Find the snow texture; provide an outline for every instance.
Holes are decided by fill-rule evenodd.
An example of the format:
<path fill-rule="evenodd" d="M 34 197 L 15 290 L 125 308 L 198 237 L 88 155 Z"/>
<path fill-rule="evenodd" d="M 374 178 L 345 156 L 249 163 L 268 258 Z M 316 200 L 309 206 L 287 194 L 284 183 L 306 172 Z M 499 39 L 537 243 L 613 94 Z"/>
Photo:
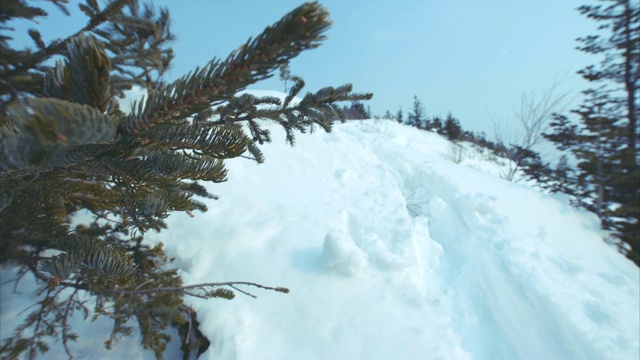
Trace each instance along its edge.
<path fill-rule="evenodd" d="M 255 299 L 239 294 L 233 301 L 190 299 L 185 300 L 198 311 L 202 331 L 212 342 L 203 359 L 640 359 L 640 275 L 636 266 L 603 241 L 595 216 L 572 208 L 561 198 L 543 194 L 524 184 L 508 182 L 498 177 L 506 168 L 491 161 L 468 145 L 462 159 L 452 161 L 451 146 L 443 137 L 388 121 L 366 120 L 337 125 L 329 135 L 320 130 L 308 135 L 299 135 L 294 149 L 285 144 L 284 135 L 276 125 L 266 125 L 274 135 L 274 141 L 262 147 L 267 161 L 261 165 L 242 159 L 228 161 L 229 181 L 209 187 L 221 199 L 207 202 L 210 210 L 193 218 L 179 213 L 168 218 L 169 230 L 147 236 L 150 242 L 163 242 L 187 283 L 240 280 L 290 288 L 291 294 L 245 289 L 259 296 Z M 110 332 L 108 321 L 92 323 L 74 319 L 81 341 L 70 344 L 78 359 L 153 358 L 152 354 L 139 348 L 137 336 L 121 340 L 113 351 L 99 350 Z M 8 337 L 27 312 L 20 312 L 33 302 L 34 279 L 24 278 L 13 294 L 12 283 L 2 286 L 2 338 Z M 65 358 L 61 344 L 53 344 L 47 358 Z M 180 358 L 178 344 L 172 341 L 165 358 Z M 10 269 L 2 270 L 2 282 L 14 275 Z"/>

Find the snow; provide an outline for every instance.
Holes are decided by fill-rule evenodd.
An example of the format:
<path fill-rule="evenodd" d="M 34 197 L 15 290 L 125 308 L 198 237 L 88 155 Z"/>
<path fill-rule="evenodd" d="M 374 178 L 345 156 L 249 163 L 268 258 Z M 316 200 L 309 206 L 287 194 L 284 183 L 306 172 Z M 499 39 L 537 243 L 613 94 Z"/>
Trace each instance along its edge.
<path fill-rule="evenodd" d="M 294 149 L 285 144 L 283 132 L 276 125 L 268 124 L 275 141 L 262 147 L 267 161 L 261 165 L 242 159 L 228 161 L 229 181 L 209 187 L 221 199 L 208 201 L 209 211 L 192 217 L 177 213 L 168 218 L 169 230 L 147 235 L 148 241 L 164 243 L 187 284 L 218 281 L 249 281 L 290 288 L 289 294 L 245 288 L 258 296 L 257 300 L 238 293 L 234 301 L 187 298 L 186 302 L 197 310 L 201 330 L 212 342 L 202 359 L 322 359 L 640 359 L 640 273 L 637 267 L 604 242 L 595 216 L 572 208 L 560 197 L 545 195 L 524 184 L 508 182 L 499 176 L 507 168 L 489 161 L 466 143 L 461 161 L 454 161 L 451 144 L 440 136 L 384 120 L 367 120 L 336 124 L 332 133 L 299 134 Z M 109 322 L 83 322 L 80 316 L 74 324 L 81 340 L 70 345 L 77 359 L 122 358 L 153 358 L 152 353 L 139 349 L 137 336 L 121 340 L 113 351 L 99 350 L 109 333 Z M 24 278 L 13 295 L 12 283 L 2 286 L 2 338 L 8 337 L 27 312 L 19 313 L 33 302 L 33 279 Z M 66 358 L 61 344 L 53 344 L 47 358 Z M 164 358 L 180 358 L 177 342 L 172 342 Z M 13 275 L 10 269 L 2 270 L 2 282 Z"/>
<path fill-rule="evenodd" d="M 326 236 L 323 245 L 323 265 L 327 268 L 331 268 L 340 273 L 348 275 L 353 275 L 358 273 L 366 267 L 367 255 L 363 250 L 356 245 L 350 234 L 343 230 L 330 231 Z"/>

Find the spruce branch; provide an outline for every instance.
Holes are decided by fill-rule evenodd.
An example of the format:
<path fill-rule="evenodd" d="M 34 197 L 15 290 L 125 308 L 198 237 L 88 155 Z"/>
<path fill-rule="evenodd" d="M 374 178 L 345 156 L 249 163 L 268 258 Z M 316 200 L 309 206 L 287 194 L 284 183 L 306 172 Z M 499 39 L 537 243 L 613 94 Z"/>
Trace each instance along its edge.
<path fill-rule="evenodd" d="M 155 127 L 139 134 L 138 138 L 140 143 L 146 145 L 145 148 L 150 148 L 178 150 L 191 150 L 195 153 L 210 156 L 217 159 L 223 159 L 234 158 L 244 153 L 248 145 L 251 140 L 246 136 L 240 127 L 232 126 L 217 126 L 217 124 L 210 122 L 194 122 L 182 121 Z"/>
<path fill-rule="evenodd" d="M 188 323 L 186 337 L 193 333 L 194 313 L 183 312 L 184 296 L 233 299 L 236 291 L 255 298 L 243 287 L 250 286 L 287 293 L 288 289 L 247 282 L 204 283 L 184 286 L 177 270 L 165 267 L 171 261 L 160 244 L 152 247 L 142 243 L 145 231 L 166 229 L 165 219 L 171 211 L 207 211 L 207 206 L 193 197 L 218 198 L 196 181 L 226 181 L 225 159 L 241 157 L 264 161 L 258 145 L 271 140 L 270 130 L 262 128 L 264 120 L 276 122 L 285 129 L 288 143 L 294 145 L 294 132 L 313 132 L 316 125 L 329 132 L 334 121 L 346 119 L 337 102 L 370 99 L 372 94 L 353 93 L 351 85 L 325 88 L 295 100 L 305 83 L 296 76 L 284 102 L 274 97 L 234 96 L 239 90 L 268 77 L 301 52 L 318 46 L 330 24 L 326 10 L 316 3 L 303 4 L 223 60 L 216 60 L 166 86 L 159 81 L 174 54 L 164 45 L 174 37 L 169 31 L 168 11 L 162 10 L 157 17 L 151 5 L 141 6 L 135 1 L 110 1 L 102 11 L 96 0 L 88 0 L 79 7 L 91 20 L 84 30 L 92 33 L 54 42 L 46 48 L 37 30 L 30 33 L 40 52 L 14 51 L 0 38 L 1 51 L 8 50 L 9 61 L 0 65 L 0 189 L 0 234 L 3 250 L 0 261 L 17 261 L 35 276 L 47 286 L 40 287 L 40 312 L 29 316 L 14 338 L 6 340 L 1 349 L 18 355 L 47 349 L 43 337 L 58 339 L 71 357 L 69 342 L 76 339 L 66 319 L 76 310 L 89 314 L 80 298 L 86 295 L 95 300 L 94 319 L 103 315 L 113 321 L 113 331 L 105 344 L 108 349 L 119 336 L 131 334 L 130 319 L 135 319 L 141 333 L 143 346 L 161 357 L 169 338 L 162 330 Z M 135 103 L 131 115 L 123 115 L 114 99 L 134 83 L 151 89 L 147 98 Z M 94 215 L 93 223 L 71 227 L 71 216 L 86 208 Z M 41 64 L 56 53 L 66 58 L 52 67 Z M 59 255 L 44 257 L 45 250 L 60 250 Z"/>
<path fill-rule="evenodd" d="M 114 294 L 122 296 L 123 295 L 141 294 L 167 292 L 181 293 L 187 295 L 202 298 L 220 297 L 230 299 L 234 297 L 233 293 L 228 290 L 220 289 L 216 289 L 222 287 L 230 287 L 250 297 L 256 298 L 256 296 L 238 288 L 237 285 L 242 285 L 256 287 L 261 289 L 270 290 L 283 293 L 290 293 L 289 289 L 282 287 L 272 287 L 252 282 L 240 281 L 231 281 L 227 282 L 214 282 L 172 287 L 164 287 L 145 289 L 140 289 L 140 286 L 131 290 L 125 289 L 119 290 L 115 290 Z M 202 293 L 193 292 L 193 290 L 200 290 Z M 214 287 L 214 291 L 207 290 Z"/>
<path fill-rule="evenodd" d="M 36 139 L 41 144 L 62 144 L 70 146 L 105 143 L 111 143 L 117 139 L 116 128 L 118 120 L 103 114 L 93 107 L 63 100 L 43 98 L 26 99 L 23 104 L 10 107 L 10 111 L 12 120 L 20 130 Z"/>
<path fill-rule="evenodd" d="M 227 170 L 221 160 L 208 156 L 204 156 L 192 154 L 186 156 L 169 152 L 163 152 L 157 151 L 145 156 L 140 157 L 136 159 L 131 159 L 119 164 L 120 169 L 128 173 L 137 174 L 136 180 L 142 183 L 151 181 L 158 182 L 163 181 L 169 183 L 175 183 L 176 179 L 181 180 L 185 179 L 210 181 L 217 183 L 226 181 Z M 148 171 L 151 167 L 152 171 Z"/>
<path fill-rule="evenodd" d="M 58 241 L 55 248 L 65 251 L 63 253 L 41 261 L 38 264 L 38 272 L 48 278 L 51 285 L 57 285 L 62 281 L 69 278 L 74 273 L 78 274 L 82 268 L 91 270 L 97 273 L 106 281 L 125 282 L 129 280 L 135 271 L 136 267 L 131 256 L 122 249 L 117 248 L 102 241 L 82 235 L 74 235 Z"/>
<path fill-rule="evenodd" d="M 107 21 L 109 21 L 109 16 L 115 13 L 132 0 L 114 0 L 102 11 L 95 14 L 90 20 L 85 27 L 63 40 L 57 39 L 45 48 L 33 54 L 29 60 L 2 74 L 2 80 L 8 80 L 14 77 L 37 67 L 37 65 L 43 62 L 52 56 L 61 53 L 65 48 L 73 39 L 78 37 L 82 34 L 90 31 Z"/>
<path fill-rule="evenodd" d="M 13 338 L 6 338 L 0 346 L 0 352 L 4 358 L 11 359 L 21 358 L 19 354 L 26 353 L 28 359 L 35 359 L 39 354 L 44 354 L 48 349 L 48 343 L 43 340 L 47 337 L 52 337 L 61 342 L 69 358 L 73 358 L 68 342 L 77 340 L 77 334 L 71 331 L 69 320 L 76 310 L 81 311 L 86 319 L 88 315 L 88 309 L 78 296 L 78 289 L 74 290 L 70 296 L 64 297 L 65 288 L 44 287 L 39 291 L 39 295 L 45 294 L 40 301 L 30 307 L 37 306 L 36 310 L 26 316 L 24 323 L 17 328 Z M 24 334 L 31 333 L 30 337 Z"/>
<path fill-rule="evenodd" d="M 111 61 L 106 52 L 103 45 L 91 35 L 87 36 L 79 36 L 73 39 L 67 47 L 66 62 L 64 68 L 64 82 L 61 84 L 64 88 L 67 100 L 81 104 L 85 104 L 98 109 L 100 112 L 104 112 L 111 99 L 110 82 Z M 72 71 L 72 69 L 79 69 L 82 71 Z"/>
<path fill-rule="evenodd" d="M 247 122 L 249 131 L 254 142 L 261 144 L 271 141 L 270 132 L 262 129 L 257 120 L 268 120 L 280 124 L 286 132 L 286 139 L 289 144 L 294 145 L 295 141 L 294 131 L 304 132 L 313 130 L 313 125 L 317 125 L 329 132 L 335 120 L 346 121 L 344 114 L 337 103 L 347 101 L 355 101 L 371 99 L 373 95 L 369 93 L 353 93 L 351 83 L 336 88 L 332 87 L 326 87 L 314 93 L 307 93 L 301 100 L 294 104 L 293 99 L 297 96 L 304 86 L 304 81 L 300 78 L 296 78 L 294 83 L 283 103 L 280 99 L 269 97 L 257 97 L 250 94 L 244 94 L 238 97 L 231 98 L 226 105 L 216 108 L 215 113 L 219 119 L 211 121 L 211 124 L 226 125 Z M 257 147 L 248 148 L 255 157 L 254 151 L 259 154 Z"/>
<path fill-rule="evenodd" d="M 35 359 L 38 353 L 44 354 L 49 349 L 48 344 L 41 339 L 56 333 L 56 324 L 49 318 L 49 314 L 60 308 L 60 304 L 54 300 L 63 289 L 44 288 L 46 293 L 43 299 L 38 302 L 38 309 L 27 316 L 23 324 L 16 328 L 13 337 L 5 339 L 0 347 L 0 353 L 4 354 L 11 359 L 17 359 L 22 353 L 26 352 L 28 359 Z M 23 336 L 25 330 L 33 328 L 31 336 Z"/>
<path fill-rule="evenodd" d="M 87 105 L 81 105 L 63 100 L 44 98 L 32 98 L 10 105 L 8 110 L 9 116 L 17 131 L 9 133 L 0 142 L 0 177 L 5 178 L 36 174 L 56 167 L 67 166 L 74 164 L 94 154 L 97 149 L 92 145 L 113 143 L 118 137 L 116 132 L 117 120 Z"/>
<path fill-rule="evenodd" d="M 73 313 L 74 298 L 78 296 L 78 289 L 75 289 L 67 301 L 67 304 L 64 311 L 62 319 L 62 327 L 63 331 L 62 335 L 63 345 L 66 353 L 70 360 L 74 358 L 69 348 L 69 340 L 76 341 L 77 339 L 77 334 L 70 331 L 70 327 L 68 323 L 69 316 Z M 85 312 L 85 320 L 87 316 Z"/>
<path fill-rule="evenodd" d="M 148 97 L 133 106 L 134 111 L 128 117 L 122 126 L 124 131 L 135 134 L 142 130 L 174 119 L 188 117 L 231 98 L 237 92 L 258 81 L 271 77 L 281 64 L 285 64 L 303 51 L 317 47 L 325 37 L 321 34 L 331 26 L 326 9 L 314 2 L 304 4 L 283 17 L 280 21 L 267 28 L 256 39 L 251 39 L 223 61 L 214 59 L 202 68 L 190 73 L 167 86 L 149 92 Z"/>

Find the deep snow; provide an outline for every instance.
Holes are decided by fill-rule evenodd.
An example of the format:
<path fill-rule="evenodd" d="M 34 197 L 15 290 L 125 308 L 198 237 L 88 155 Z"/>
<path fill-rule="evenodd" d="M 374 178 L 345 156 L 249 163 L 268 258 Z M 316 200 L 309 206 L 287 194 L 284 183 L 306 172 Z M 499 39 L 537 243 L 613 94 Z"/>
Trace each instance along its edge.
<path fill-rule="evenodd" d="M 455 156 L 453 146 L 442 137 L 385 120 L 368 120 L 337 124 L 330 135 L 320 130 L 309 135 L 298 135 L 294 149 L 285 144 L 283 132 L 275 125 L 269 125 L 275 141 L 262 147 L 267 161 L 261 165 L 242 159 L 228 161 L 229 181 L 209 187 L 221 199 L 207 202 L 210 210 L 192 217 L 176 213 L 168 219 L 169 230 L 147 236 L 149 242 L 163 241 L 187 283 L 239 280 L 290 288 L 290 295 L 247 288 L 259 298 L 254 299 L 238 293 L 234 301 L 186 299 L 198 312 L 202 331 L 213 342 L 202 358 L 315 359 L 319 358 L 404 359 L 640 359 L 640 274 L 637 267 L 604 242 L 595 216 L 569 207 L 564 199 L 539 193 L 525 184 L 508 182 L 497 176 L 505 170 L 465 144 L 462 156 Z M 108 322 L 90 323 L 77 319 L 81 340 L 71 345 L 77 358 L 153 358 L 152 354 L 139 349 L 137 337 L 122 340 L 114 351 L 98 350 L 109 334 Z M 18 314 L 31 303 L 33 279 L 24 279 L 18 287 L 19 294 L 12 294 L 12 284 L 2 286 L 2 339 L 8 336 L 26 313 Z M 47 358 L 65 357 L 61 346 L 54 344 Z M 176 342 L 165 355 L 168 359 L 179 358 Z M 9 279 L 11 271 L 5 269 L 1 280 Z"/>

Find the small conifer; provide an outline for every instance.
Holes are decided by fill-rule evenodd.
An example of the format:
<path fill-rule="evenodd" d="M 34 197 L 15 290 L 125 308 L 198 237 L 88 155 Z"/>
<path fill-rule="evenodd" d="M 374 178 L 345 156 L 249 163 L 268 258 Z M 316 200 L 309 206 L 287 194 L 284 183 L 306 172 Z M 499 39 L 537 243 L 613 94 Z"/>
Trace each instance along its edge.
<path fill-rule="evenodd" d="M 462 125 L 461 127 L 460 121 L 456 118 L 449 112 L 445 121 L 443 129 L 445 135 L 449 140 L 453 141 L 457 141 L 461 139 L 463 134 Z"/>
<path fill-rule="evenodd" d="M 424 124 L 423 124 L 426 119 L 426 116 L 423 104 L 418 98 L 417 96 L 414 96 L 414 99 L 412 111 L 407 115 L 408 125 L 420 128 L 422 128 Z"/>
<path fill-rule="evenodd" d="M 400 107 L 396 115 L 396 120 L 397 120 L 399 124 L 400 122 L 402 125 L 403 121 L 403 112 L 401 107 Z"/>

